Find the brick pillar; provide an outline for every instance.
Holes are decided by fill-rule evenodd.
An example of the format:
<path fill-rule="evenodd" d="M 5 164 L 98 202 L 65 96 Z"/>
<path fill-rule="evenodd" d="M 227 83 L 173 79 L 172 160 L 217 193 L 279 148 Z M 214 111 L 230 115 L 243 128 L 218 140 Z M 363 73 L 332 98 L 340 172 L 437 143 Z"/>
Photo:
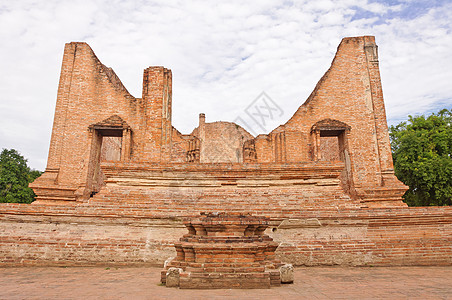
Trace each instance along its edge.
<path fill-rule="evenodd" d="M 205 115 L 204 113 L 200 113 L 199 116 L 198 135 L 200 142 L 200 162 L 205 162 L 205 149 L 204 145 L 205 137 Z"/>
<path fill-rule="evenodd" d="M 172 75 L 171 70 L 161 67 L 150 67 L 144 70 L 143 83 L 143 95 L 142 95 L 145 117 L 142 121 L 143 123 L 142 128 L 146 131 L 142 148 L 141 160 L 149 162 L 169 162 L 171 155 L 172 133 L 171 115 L 172 109 Z"/>

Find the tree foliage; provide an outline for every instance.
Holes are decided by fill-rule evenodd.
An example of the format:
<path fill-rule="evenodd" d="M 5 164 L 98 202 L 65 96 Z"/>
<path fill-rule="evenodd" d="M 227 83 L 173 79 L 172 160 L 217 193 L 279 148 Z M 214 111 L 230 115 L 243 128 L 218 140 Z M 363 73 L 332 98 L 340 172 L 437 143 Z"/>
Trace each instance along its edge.
<path fill-rule="evenodd" d="M 3 149 L 0 155 L 0 202 L 31 203 L 34 199 L 35 195 L 32 189 L 27 185 L 41 175 L 41 172 L 36 170 L 30 170 L 27 164 L 27 160 L 14 149 L 9 150 L 7 149 Z"/>
<path fill-rule="evenodd" d="M 452 110 L 443 109 L 436 114 L 433 114 L 427 117 L 423 116 L 409 117 L 408 121 L 390 127 L 391 146 L 393 154 L 395 171 L 396 176 L 403 182 L 410 187 L 404 197 L 409 206 L 452 205 Z"/>

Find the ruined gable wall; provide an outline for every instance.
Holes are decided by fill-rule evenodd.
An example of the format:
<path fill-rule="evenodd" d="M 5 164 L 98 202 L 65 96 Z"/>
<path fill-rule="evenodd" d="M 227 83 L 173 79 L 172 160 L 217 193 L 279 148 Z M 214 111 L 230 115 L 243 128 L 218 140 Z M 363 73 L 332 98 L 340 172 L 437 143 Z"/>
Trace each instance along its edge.
<path fill-rule="evenodd" d="M 32 187 L 43 185 L 76 188 L 86 183 L 89 163 L 92 158 L 90 154 L 90 138 L 88 130 L 88 126 L 104 120 L 115 114 L 121 117 L 133 129 L 138 128 L 139 120 L 136 116 L 140 114 L 140 99 L 133 98 L 126 90 L 112 70 L 104 66 L 97 58 L 89 46 L 85 43 L 68 43 L 65 47 L 53 127 L 46 174 L 33 183 Z M 139 142 L 140 138 L 136 135 L 135 140 Z"/>
<path fill-rule="evenodd" d="M 387 149 L 389 145 L 387 130 L 382 124 L 387 122 L 384 113 L 384 105 L 381 93 L 381 85 L 378 71 L 378 62 L 365 51 L 366 47 L 376 47 L 374 37 L 343 38 L 330 68 L 319 82 L 306 102 L 301 106 L 290 120 L 283 126 L 283 130 L 289 132 L 299 132 L 306 135 L 306 138 L 286 135 L 285 140 L 286 145 L 291 145 L 291 149 L 286 147 L 287 161 L 306 158 L 312 160 L 312 153 L 309 153 L 314 146 L 314 141 L 311 134 L 311 128 L 315 123 L 325 119 L 331 119 L 343 122 L 351 127 L 348 143 L 354 182 L 358 186 L 382 186 L 382 168 L 391 170 L 392 164 L 392 158 L 390 153 L 385 152 L 385 156 L 380 156 L 379 144 L 383 144 Z M 380 90 L 376 94 L 374 85 L 380 85 Z M 381 167 L 381 161 L 385 162 L 385 166 Z M 379 125 L 377 129 L 376 120 L 377 116 Z M 273 138 L 275 133 L 268 135 Z M 268 155 L 264 154 L 260 156 L 266 157 Z M 371 67 L 374 72 L 369 72 Z"/>

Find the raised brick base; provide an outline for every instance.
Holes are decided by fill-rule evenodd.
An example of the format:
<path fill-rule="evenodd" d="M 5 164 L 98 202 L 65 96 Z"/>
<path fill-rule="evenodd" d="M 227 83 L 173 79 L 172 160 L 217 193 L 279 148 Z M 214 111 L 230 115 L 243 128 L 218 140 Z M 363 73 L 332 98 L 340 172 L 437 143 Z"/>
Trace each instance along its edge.
<path fill-rule="evenodd" d="M 111 265 L 162 266 L 167 257 L 176 256 L 174 245 L 187 231 L 181 220 L 194 214 L 195 210 L 183 209 L 177 213 L 173 208 L 161 209 L 119 206 L 114 202 L 108 206 L 70 205 L 34 205 L 11 203 L 0 203 L 0 266 L 80 266 Z M 290 209 L 278 210 L 272 207 L 250 203 L 247 209 L 241 208 L 243 213 L 250 211 L 271 217 L 266 233 L 280 244 L 275 253 L 280 260 L 299 266 L 339 265 L 344 266 L 405 266 L 452 265 L 452 207 L 417 207 L 390 209 L 315 210 Z"/>
<path fill-rule="evenodd" d="M 180 269 L 179 288 L 202 288 L 206 289 L 221 288 L 267 288 L 280 285 L 280 272 L 281 262 L 275 259 L 275 251 L 278 246 L 268 235 L 262 234 L 268 226 L 269 218 L 240 214 L 213 213 L 207 214 L 202 213 L 201 217 L 190 219 L 184 223 L 189 232 L 181 238 L 179 243 L 175 244 L 177 255 L 163 270 L 161 280 L 165 285 L 167 272 L 171 267 Z"/>

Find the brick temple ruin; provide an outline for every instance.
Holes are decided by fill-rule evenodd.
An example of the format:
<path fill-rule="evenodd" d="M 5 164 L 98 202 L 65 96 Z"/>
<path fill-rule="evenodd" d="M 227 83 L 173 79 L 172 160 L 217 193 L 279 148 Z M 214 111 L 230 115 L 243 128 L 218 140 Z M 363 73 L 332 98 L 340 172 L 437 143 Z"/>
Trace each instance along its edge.
<path fill-rule="evenodd" d="M 169 256 L 175 256 L 175 245 L 186 232 L 182 220 L 209 213 L 251 214 L 268 218 L 268 228 L 265 233 L 278 243 L 275 256 L 282 261 L 298 265 L 452 265 L 452 209 L 448 207 L 430 207 L 408 208 L 401 198 L 407 188 L 394 175 L 380 75 L 377 47 L 373 36 L 343 38 L 330 67 L 309 96 L 288 121 L 267 134 L 252 135 L 239 125 L 228 122 L 206 122 L 206 116 L 200 113 L 199 126 L 189 134 L 182 134 L 172 126 L 172 72 L 164 67 L 150 67 L 144 70 L 142 97 L 137 98 L 130 95 L 112 69 L 103 65 L 86 43 L 69 43 L 65 46 L 47 166 L 43 175 L 30 185 L 38 196 L 32 205 L 15 204 L 0 204 L 0 256 L 4 265 L 162 264 Z"/>
<path fill-rule="evenodd" d="M 172 72 L 164 67 L 150 67 L 144 70 L 142 98 L 136 98 L 130 95 L 112 69 L 104 66 L 86 43 L 69 43 L 65 49 L 47 167 L 44 174 L 31 185 L 37 196 L 36 204 L 71 204 L 89 201 L 93 203 L 108 201 L 157 201 L 171 194 L 173 202 L 194 200 L 208 211 L 210 203 L 199 199 L 227 197 L 229 201 L 242 201 L 245 194 L 248 202 L 269 200 L 273 208 L 335 208 L 397 207 L 405 206 L 401 197 L 407 188 L 394 175 L 390 145 L 378 65 L 377 47 L 373 37 L 345 38 L 340 45 L 332 66 L 320 81 L 308 99 L 287 122 L 268 133 L 254 137 L 239 125 L 228 122 L 206 123 L 205 114 L 200 114 L 199 125 L 191 134 L 182 134 L 172 126 Z M 144 187 L 147 193 L 140 193 Z"/>

